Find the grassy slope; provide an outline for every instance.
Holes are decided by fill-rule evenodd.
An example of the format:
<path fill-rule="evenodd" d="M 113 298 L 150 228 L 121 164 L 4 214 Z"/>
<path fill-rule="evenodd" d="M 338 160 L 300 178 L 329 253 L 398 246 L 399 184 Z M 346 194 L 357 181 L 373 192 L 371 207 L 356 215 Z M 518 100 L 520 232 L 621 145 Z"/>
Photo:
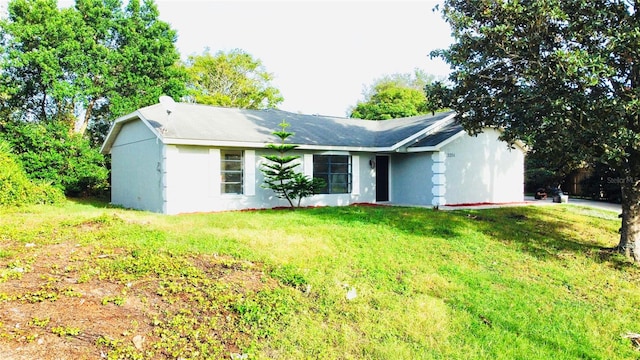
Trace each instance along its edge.
<path fill-rule="evenodd" d="M 487 359 L 571 359 L 578 358 L 601 359 L 630 358 L 638 355 L 623 334 L 640 331 L 637 320 L 640 316 L 640 270 L 619 257 L 601 250 L 617 243 L 617 214 L 567 206 L 514 208 L 474 211 L 443 212 L 426 209 L 367 207 L 321 208 L 298 211 L 269 211 L 167 216 L 69 203 L 62 208 L 40 206 L 22 210 L 0 209 L 0 267 L 22 256 L 18 244 L 73 241 L 147 254 L 171 254 L 176 260 L 199 254 L 229 254 L 237 259 L 266 264 L 267 274 L 282 283 L 282 288 L 229 305 L 240 316 L 239 329 L 254 339 L 239 345 L 254 357 L 317 358 L 426 359 L 430 358 Z M 69 224 L 77 224 L 96 221 L 103 224 L 99 231 L 68 233 Z M 123 283 L 138 275 L 129 267 L 121 267 Z M 350 301 L 345 298 L 348 289 L 354 287 L 358 296 Z"/>

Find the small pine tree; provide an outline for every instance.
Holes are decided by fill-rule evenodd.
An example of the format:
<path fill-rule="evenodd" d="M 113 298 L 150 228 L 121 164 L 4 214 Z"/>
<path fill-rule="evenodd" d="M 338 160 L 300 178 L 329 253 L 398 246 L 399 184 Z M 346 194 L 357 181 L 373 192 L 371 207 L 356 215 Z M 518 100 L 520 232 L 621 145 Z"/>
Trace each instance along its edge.
<path fill-rule="evenodd" d="M 289 125 L 284 119 L 279 125 L 281 129 L 272 133 L 282 141 L 278 144 L 267 144 L 267 148 L 277 151 L 279 155 L 267 155 L 263 156 L 268 162 L 262 165 L 261 171 L 264 175 L 265 179 L 263 187 L 274 191 L 279 198 L 286 199 L 292 208 L 299 207 L 302 199 L 317 194 L 324 185 L 324 180 L 316 178 L 311 178 L 294 170 L 301 164 L 295 161 L 301 157 L 285 154 L 299 146 L 286 143 L 286 139 L 295 134 L 285 130 Z M 297 205 L 293 204 L 297 198 Z"/>

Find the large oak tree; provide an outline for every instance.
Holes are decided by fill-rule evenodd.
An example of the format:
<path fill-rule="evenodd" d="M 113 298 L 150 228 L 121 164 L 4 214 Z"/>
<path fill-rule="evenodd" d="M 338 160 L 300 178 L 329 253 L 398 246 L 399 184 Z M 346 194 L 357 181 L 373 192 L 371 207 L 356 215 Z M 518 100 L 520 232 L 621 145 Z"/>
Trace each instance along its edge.
<path fill-rule="evenodd" d="M 448 49 L 437 51 L 432 55 L 443 57 L 452 67 L 449 87 L 439 83 L 429 87 L 430 99 L 445 97 L 444 104 L 457 111 L 458 120 L 471 132 L 480 132 L 486 125 L 504 129 L 503 138 L 508 141 L 523 140 L 535 150 L 545 152 L 547 156 L 562 160 L 568 165 L 582 161 L 603 163 L 623 174 L 619 179 L 610 179 L 621 183 L 622 199 L 622 227 L 618 249 L 636 262 L 640 260 L 640 0 L 546 0 L 528 1 L 506 0 L 445 0 L 442 13 L 451 26 L 455 42 Z"/>

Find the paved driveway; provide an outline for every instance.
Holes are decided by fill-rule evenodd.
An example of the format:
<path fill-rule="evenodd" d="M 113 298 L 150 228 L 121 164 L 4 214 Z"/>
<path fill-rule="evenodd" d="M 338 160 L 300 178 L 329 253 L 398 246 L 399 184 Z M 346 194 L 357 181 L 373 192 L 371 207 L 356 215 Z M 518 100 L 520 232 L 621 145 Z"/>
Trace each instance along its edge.
<path fill-rule="evenodd" d="M 551 198 L 543 200 L 536 200 L 531 196 L 526 196 L 523 202 L 504 204 L 477 205 L 463 206 L 443 206 L 439 208 L 443 210 L 472 209 L 482 209 L 499 207 L 510 206 L 546 205 L 551 206 L 560 204 L 554 203 Z M 604 210 L 614 211 L 620 213 L 621 211 L 621 205 L 619 204 L 610 203 L 599 201 L 569 198 L 568 204 L 591 207 Z"/>
<path fill-rule="evenodd" d="M 569 197 L 568 205 L 569 204 L 592 207 L 604 210 L 608 210 L 617 212 L 621 212 L 621 205 L 619 204 L 590 200 L 574 198 Z M 525 197 L 525 202 L 545 204 L 554 204 L 550 198 L 545 200 L 536 200 L 532 197 Z"/>

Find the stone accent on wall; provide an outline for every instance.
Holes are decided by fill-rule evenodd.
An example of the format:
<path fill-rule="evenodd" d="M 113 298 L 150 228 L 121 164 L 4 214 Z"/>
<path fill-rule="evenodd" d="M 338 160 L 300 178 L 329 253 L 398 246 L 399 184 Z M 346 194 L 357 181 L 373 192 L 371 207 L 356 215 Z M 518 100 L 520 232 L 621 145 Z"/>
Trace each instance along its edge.
<path fill-rule="evenodd" d="M 446 204 L 445 193 L 446 195 L 446 174 L 445 176 L 446 167 L 445 163 L 446 155 L 444 152 L 434 152 L 432 155 L 432 159 L 434 162 L 432 166 L 433 175 L 431 181 L 432 179 L 432 193 L 433 197 L 432 204 L 434 206 L 441 206 Z"/>

